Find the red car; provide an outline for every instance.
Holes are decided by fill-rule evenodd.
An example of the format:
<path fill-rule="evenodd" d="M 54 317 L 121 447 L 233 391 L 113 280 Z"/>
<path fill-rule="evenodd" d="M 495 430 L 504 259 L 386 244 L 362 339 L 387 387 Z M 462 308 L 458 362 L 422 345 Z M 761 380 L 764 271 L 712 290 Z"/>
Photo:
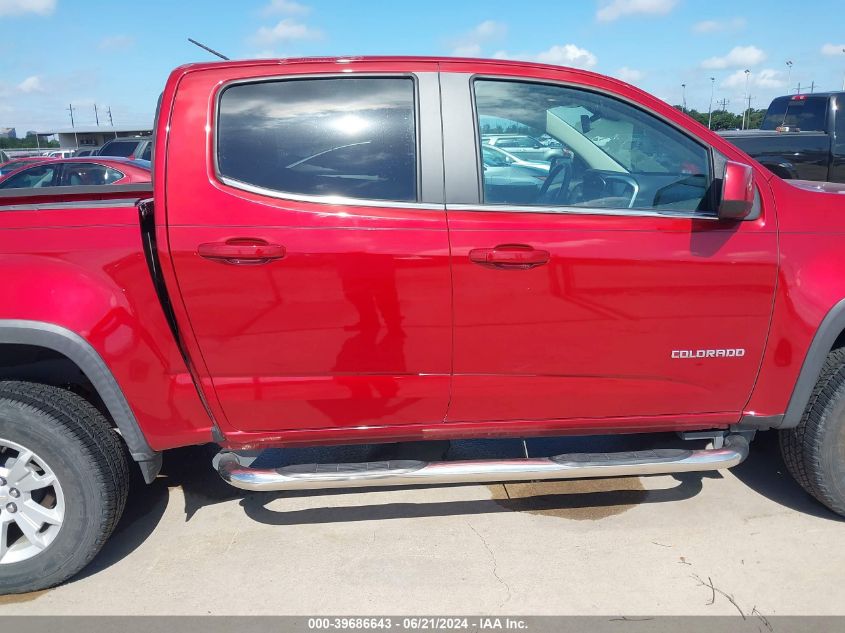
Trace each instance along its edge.
<path fill-rule="evenodd" d="M 0 177 L 0 189 L 76 186 L 90 186 L 128 184 L 151 182 L 150 164 L 146 161 L 137 161 L 115 158 L 83 157 L 63 159 L 44 158 L 17 166 Z"/>
<path fill-rule="evenodd" d="M 183 66 L 172 73 L 161 97 L 153 184 L 101 187 L 98 201 L 87 187 L 47 188 L 39 195 L 0 191 L 0 267 L 4 291 L 0 312 L 0 526 L 18 526 L 0 532 L 0 591 L 31 591 L 61 582 L 88 564 L 111 533 L 126 502 L 129 455 L 149 482 L 158 474 L 165 449 L 213 442 L 221 448 L 214 465 L 225 481 L 248 491 L 645 475 L 728 468 L 741 463 L 757 430 L 778 428 L 787 467 L 807 491 L 832 510 L 845 515 L 845 198 L 837 188 L 810 188 L 781 180 L 734 146 L 662 101 L 618 80 L 579 70 L 519 62 L 390 57 L 227 62 Z M 252 461 L 261 448 L 444 439 L 670 432 L 659 450 L 437 462 L 415 460 L 274 467 Z M 483 137 L 513 131 L 552 140 L 568 151 L 549 156 L 545 176 L 528 178 L 516 170 L 486 170 L 481 158 Z M 89 158 L 59 163 L 59 182 Z"/>

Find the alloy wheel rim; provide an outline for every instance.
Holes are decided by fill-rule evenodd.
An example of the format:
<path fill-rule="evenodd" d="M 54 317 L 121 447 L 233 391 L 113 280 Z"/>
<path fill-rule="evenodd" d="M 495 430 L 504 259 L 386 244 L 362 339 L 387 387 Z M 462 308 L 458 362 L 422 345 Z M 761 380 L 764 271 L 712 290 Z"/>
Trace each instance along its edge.
<path fill-rule="evenodd" d="M 48 548 L 61 530 L 65 514 L 65 500 L 60 482 L 45 460 L 26 447 L 0 437 L 0 566 L 24 561 L 33 558 Z"/>

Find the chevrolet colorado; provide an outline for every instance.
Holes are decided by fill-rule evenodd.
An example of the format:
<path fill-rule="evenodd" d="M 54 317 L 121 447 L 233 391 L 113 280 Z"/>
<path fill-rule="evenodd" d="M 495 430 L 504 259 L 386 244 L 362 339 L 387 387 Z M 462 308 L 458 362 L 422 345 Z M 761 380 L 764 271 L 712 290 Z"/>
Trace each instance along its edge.
<path fill-rule="evenodd" d="M 622 82 L 580 70 L 508 61 L 373 57 L 208 63 L 180 67 L 168 79 L 157 114 L 152 184 L 0 191 L 0 265 L 5 293 L 0 308 L 0 592 L 25 592 L 58 584 L 85 567 L 108 538 L 124 509 L 131 462 L 152 482 L 166 449 L 214 442 L 221 448 L 213 463 L 224 480 L 243 490 L 276 490 L 646 475 L 729 468 L 744 460 L 756 430 L 779 429 L 786 464 L 805 490 L 837 513 L 845 514 L 845 197 L 837 186 L 813 187 L 782 181 L 732 145 L 654 97 Z M 426 462 L 414 460 L 260 468 L 253 458 L 262 448 L 442 439 L 668 432 L 710 440 L 706 448 L 555 455 L 543 458 Z M 482 133 L 502 127 L 560 143 L 567 160 L 552 156 L 539 178 L 488 176 L 481 161 Z"/>

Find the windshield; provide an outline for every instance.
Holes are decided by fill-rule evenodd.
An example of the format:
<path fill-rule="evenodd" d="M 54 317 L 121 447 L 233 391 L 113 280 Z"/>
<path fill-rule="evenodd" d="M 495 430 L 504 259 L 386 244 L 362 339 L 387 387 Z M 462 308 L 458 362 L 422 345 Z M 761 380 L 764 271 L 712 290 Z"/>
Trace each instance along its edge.
<path fill-rule="evenodd" d="M 827 131 L 826 120 L 828 97 L 810 97 L 796 95 L 792 97 L 781 97 L 774 100 L 769 107 L 760 129 L 772 131 L 783 126 L 796 127 L 803 131 L 818 131 L 823 132 Z"/>

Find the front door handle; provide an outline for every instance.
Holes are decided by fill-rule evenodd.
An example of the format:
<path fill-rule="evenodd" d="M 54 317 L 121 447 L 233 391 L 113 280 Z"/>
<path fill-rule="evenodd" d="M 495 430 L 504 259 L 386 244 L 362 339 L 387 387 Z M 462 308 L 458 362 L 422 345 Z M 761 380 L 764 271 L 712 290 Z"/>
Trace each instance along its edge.
<path fill-rule="evenodd" d="M 550 256 L 549 251 L 537 249 L 529 245 L 519 244 L 504 244 L 491 248 L 481 248 L 470 250 L 469 255 L 471 261 L 480 265 L 493 268 L 522 270 L 534 268 L 548 263 Z"/>
<path fill-rule="evenodd" d="M 200 244 L 197 249 L 197 254 L 202 257 L 216 262 L 237 265 L 259 265 L 283 258 L 286 253 L 285 247 L 278 244 L 273 244 L 259 238 L 233 238 L 222 242 L 212 242 Z"/>

